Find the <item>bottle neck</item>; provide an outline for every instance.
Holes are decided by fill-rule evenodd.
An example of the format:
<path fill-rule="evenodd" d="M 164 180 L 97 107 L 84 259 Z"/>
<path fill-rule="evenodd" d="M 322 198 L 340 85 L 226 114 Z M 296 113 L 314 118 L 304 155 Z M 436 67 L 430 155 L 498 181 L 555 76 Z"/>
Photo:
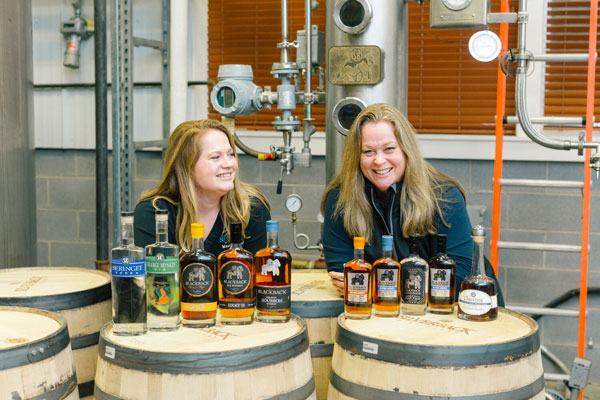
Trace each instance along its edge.
<path fill-rule="evenodd" d="M 168 221 L 162 221 L 156 220 L 156 242 L 159 243 L 167 243 L 168 241 Z"/>
<path fill-rule="evenodd" d="M 134 232 L 133 223 L 126 223 L 122 222 L 121 225 L 121 245 L 124 247 L 130 247 L 134 245 Z"/>
<path fill-rule="evenodd" d="M 363 260 L 364 258 L 364 248 L 354 248 L 354 259 L 357 260 Z"/>
<path fill-rule="evenodd" d="M 202 237 L 192 237 L 192 241 L 191 245 L 192 250 L 200 250 L 204 251 L 204 238 Z"/>
<path fill-rule="evenodd" d="M 485 277 L 486 275 L 485 271 L 484 258 L 484 237 L 474 237 L 474 245 L 472 265 L 471 275 L 476 276 L 474 275 Z"/>
<path fill-rule="evenodd" d="M 267 247 L 279 247 L 278 244 L 278 232 L 276 231 L 274 232 L 268 232 L 266 233 L 267 239 Z"/>
<path fill-rule="evenodd" d="M 392 258 L 393 254 L 392 250 L 385 250 L 385 248 L 382 252 L 382 258 Z"/>
<path fill-rule="evenodd" d="M 409 248 L 409 257 L 412 258 L 416 257 L 419 258 L 418 245 L 415 243 L 410 243 Z"/>

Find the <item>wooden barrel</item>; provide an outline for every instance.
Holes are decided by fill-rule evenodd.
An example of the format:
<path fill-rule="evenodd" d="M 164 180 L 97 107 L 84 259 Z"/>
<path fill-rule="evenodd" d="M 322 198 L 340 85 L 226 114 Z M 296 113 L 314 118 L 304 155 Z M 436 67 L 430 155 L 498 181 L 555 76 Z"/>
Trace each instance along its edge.
<path fill-rule="evenodd" d="M 99 331 L 112 318 L 110 277 L 106 272 L 82 268 L 58 267 L 29 267 L 0 270 L 0 305 L 31 307 L 51 311 L 65 318 L 71 340 L 72 354 L 77 374 L 79 391 L 82 397 L 92 394 L 98 349 Z"/>
<path fill-rule="evenodd" d="M 326 399 L 327 395 L 333 350 L 337 322 L 337 318 L 344 310 L 343 297 L 337 294 L 325 270 L 292 270 L 291 311 L 305 320 L 307 326 L 315 380 L 317 399 Z"/>
<path fill-rule="evenodd" d="M 6 307 L 0 306 L 0 399 L 10 399 L 14 400 L 29 399 L 79 399 L 78 395 L 76 374 L 74 369 L 69 337 L 65 320 L 58 315 L 42 310 L 20 307 Z"/>
<path fill-rule="evenodd" d="M 177 400 L 203 398 L 212 400 L 225 399 L 315 399 L 315 390 L 306 326 L 300 318 L 293 315 L 287 323 L 274 324 L 257 322 L 245 326 L 220 325 L 219 320 L 214 327 L 200 329 L 184 327 L 172 332 L 152 332 L 139 336 L 116 336 L 110 323 L 101 331 L 94 396 L 96 400 L 133 399 Z"/>
<path fill-rule="evenodd" d="M 475 322 L 459 320 L 455 315 L 398 316 L 400 318 L 383 318 L 373 317 L 368 320 L 346 320 L 343 315 L 339 317 L 333 357 L 328 399 L 400 399 L 423 400 L 459 399 L 498 400 L 544 399 L 544 381 L 537 324 L 529 317 L 501 308 L 497 320 L 489 322 Z"/>

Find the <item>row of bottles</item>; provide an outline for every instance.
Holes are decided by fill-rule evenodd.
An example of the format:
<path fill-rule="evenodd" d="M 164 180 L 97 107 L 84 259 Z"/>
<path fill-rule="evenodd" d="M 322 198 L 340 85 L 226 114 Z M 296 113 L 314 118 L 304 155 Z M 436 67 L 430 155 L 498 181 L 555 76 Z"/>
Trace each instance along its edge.
<path fill-rule="evenodd" d="M 455 294 L 456 264 L 446 253 L 446 235 L 437 234 L 437 254 L 427 262 L 419 256 L 418 245 L 420 235 L 409 236 L 409 256 L 399 262 L 392 258 L 393 236 L 382 235 L 382 257 L 374 262 L 372 266 L 364 260 L 365 237 L 354 237 L 354 259 L 344 264 L 345 297 L 344 295 L 345 313 L 346 318 L 363 319 L 369 318 L 372 314 L 387 317 L 396 316 L 400 313 L 407 315 L 423 315 L 427 312 L 439 314 L 450 314 L 454 312 Z M 476 226 L 473 230 L 474 249 L 471 275 L 461 283 L 458 305 L 458 317 L 467 320 L 483 321 L 496 319 L 498 313 L 495 281 L 485 275 L 483 252 L 483 246 L 485 231 L 482 226 Z"/>
<path fill-rule="evenodd" d="M 155 215 L 156 221 L 156 242 L 141 249 L 133 244 L 133 212 L 121 212 L 122 245 L 113 249 L 111 255 L 111 267 L 113 298 L 113 331 L 117 334 L 131 335 L 142 334 L 148 330 L 176 330 L 180 324 L 193 327 L 206 327 L 215 325 L 218 309 L 223 324 L 252 324 L 256 308 L 257 320 L 265 322 L 286 322 L 290 319 L 291 273 L 291 255 L 278 246 L 278 221 L 267 221 L 267 247 L 253 255 L 242 247 L 242 226 L 238 222 L 230 225 L 230 248 L 220 253 L 218 258 L 204 250 L 204 225 L 197 222 L 191 225 L 192 250 L 179 257 L 179 247 L 168 242 L 168 210 L 157 210 Z"/>

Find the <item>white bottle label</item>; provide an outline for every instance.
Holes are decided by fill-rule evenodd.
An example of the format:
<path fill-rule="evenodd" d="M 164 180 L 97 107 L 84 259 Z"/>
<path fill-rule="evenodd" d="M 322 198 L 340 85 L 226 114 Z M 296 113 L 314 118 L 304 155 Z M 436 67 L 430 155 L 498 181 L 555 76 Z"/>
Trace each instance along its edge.
<path fill-rule="evenodd" d="M 438 298 L 442 298 L 446 299 L 450 297 L 450 287 L 452 270 L 448 269 L 440 269 L 430 268 L 431 287 L 430 285 L 431 293 L 431 297 Z"/>
<path fill-rule="evenodd" d="M 495 308 L 499 307 L 498 306 L 497 301 L 497 295 L 493 295 L 491 298 L 492 302 L 492 306 L 490 307 Z"/>
<path fill-rule="evenodd" d="M 493 299 L 486 293 L 478 290 L 474 290 L 468 289 L 460 292 L 459 297 L 459 306 L 463 312 L 467 314 L 474 315 L 482 315 L 486 313 L 493 307 Z"/>
<path fill-rule="evenodd" d="M 368 292 L 370 284 L 369 279 L 369 273 L 364 273 L 348 272 L 347 277 L 349 281 L 347 285 L 348 289 L 347 298 L 348 301 L 353 303 L 366 304 L 368 303 Z"/>

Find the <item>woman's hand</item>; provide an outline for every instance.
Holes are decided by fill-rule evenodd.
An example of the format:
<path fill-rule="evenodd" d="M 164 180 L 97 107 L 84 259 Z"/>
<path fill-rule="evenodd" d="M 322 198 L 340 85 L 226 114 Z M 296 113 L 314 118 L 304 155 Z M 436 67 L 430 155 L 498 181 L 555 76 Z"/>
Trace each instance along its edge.
<path fill-rule="evenodd" d="M 328 273 L 331 279 L 331 282 L 337 291 L 339 295 L 344 295 L 344 277 L 343 273 L 332 271 Z"/>

